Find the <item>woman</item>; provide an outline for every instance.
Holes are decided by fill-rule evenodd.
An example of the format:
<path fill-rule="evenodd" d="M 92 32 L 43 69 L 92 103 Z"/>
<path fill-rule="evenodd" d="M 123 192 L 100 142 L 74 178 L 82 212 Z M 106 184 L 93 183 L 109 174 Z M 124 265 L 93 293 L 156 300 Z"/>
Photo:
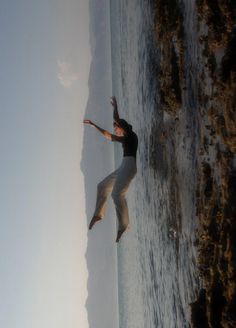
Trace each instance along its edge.
<path fill-rule="evenodd" d="M 111 103 L 114 109 L 113 116 L 114 121 L 113 125 L 115 134 L 112 134 L 98 126 L 89 120 L 84 120 L 84 123 L 96 128 L 104 137 L 113 142 L 118 142 L 122 143 L 124 156 L 120 167 L 98 184 L 97 189 L 97 195 L 96 208 L 88 229 L 92 229 L 93 225 L 104 217 L 106 201 L 110 193 L 112 192 L 112 197 L 115 205 L 118 222 L 118 229 L 116 241 L 118 243 L 122 235 L 129 225 L 129 220 L 128 209 L 125 195 L 132 180 L 137 173 L 136 162 L 136 156 L 138 144 L 138 140 L 137 135 L 133 132 L 132 127 L 128 122 L 123 119 L 120 119 L 119 117 L 116 99 L 115 97 L 111 97 Z"/>

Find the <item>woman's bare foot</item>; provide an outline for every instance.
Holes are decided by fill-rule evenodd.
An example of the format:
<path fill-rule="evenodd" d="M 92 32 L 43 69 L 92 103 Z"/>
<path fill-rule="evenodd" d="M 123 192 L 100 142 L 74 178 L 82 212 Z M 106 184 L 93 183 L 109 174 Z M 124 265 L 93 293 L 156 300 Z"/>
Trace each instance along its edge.
<path fill-rule="evenodd" d="M 122 229 L 124 230 L 118 230 L 117 234 L 116 243 L 118 243 L 122 235 L 126 230 L 127 229 Z"/>
<path fill-rule="evenodd" d="M 93 217 L 89 225 L 89 230 L 91 230 L 95 223 L 101 220 L 102 218 L 97 216 L 93 216 Z"/>

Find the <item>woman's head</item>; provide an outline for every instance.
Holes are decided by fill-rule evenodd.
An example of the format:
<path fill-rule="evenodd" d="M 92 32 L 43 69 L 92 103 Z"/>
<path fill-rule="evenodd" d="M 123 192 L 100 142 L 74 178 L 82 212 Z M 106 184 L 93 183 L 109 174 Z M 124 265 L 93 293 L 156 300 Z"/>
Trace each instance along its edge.
<path fill-rule="evenodd" d="M 124 130 L 116 123 L 118 122 L 114 122 L 113 124 L 115 135 L 119 136 L 123 136 L 124 134 Z"/>
<path fill-rule="evenodd" d="M 132 131 L 132 125 L 130 125 L 127 121 L 123 119 L 118 119 L 120 120 L 116 122 L 115 121 L 113 125 L 114 127 L 115 133 L 118 135 L 123 135 L 128 133 Z"/>

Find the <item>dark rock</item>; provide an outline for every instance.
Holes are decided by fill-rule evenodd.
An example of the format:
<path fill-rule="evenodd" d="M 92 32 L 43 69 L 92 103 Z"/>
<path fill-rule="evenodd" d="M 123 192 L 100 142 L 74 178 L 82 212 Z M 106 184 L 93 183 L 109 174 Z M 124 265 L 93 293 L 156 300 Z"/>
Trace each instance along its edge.
<path fill-rule="evenodd" d="M 191 315 L 192 327 L 195 328 L 209 328 L 208 322 L 206 314 L 206 293 L 205 289 L 201 289 L 199 296 L 196 302 L 195 302 L 190 305 L 191 307 Z"/>

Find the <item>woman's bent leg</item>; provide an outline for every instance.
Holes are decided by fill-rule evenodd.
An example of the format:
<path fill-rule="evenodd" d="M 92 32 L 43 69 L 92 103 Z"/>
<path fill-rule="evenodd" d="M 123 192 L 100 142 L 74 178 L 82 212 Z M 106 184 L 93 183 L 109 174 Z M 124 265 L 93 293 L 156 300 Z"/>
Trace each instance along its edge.
<path fill-rule="evenodd" d="M 93 228 L 92 227 L 95 223 L 103 218 L 105 213 L 106 202 L 108 197 L 111 192 L 115 182 L 117 174 L 117 171 L 114 171 L 97 185 L 97 195 L 96 206 L 93 217 L 91 223 L 90 221 L 89 229 Z"/>
<path fill-rule="evenodd" d="M 118 172 L 117 176 L 112 193 L 112 197 L 115 205 L 118 222 L 118 233 L 116 242 L 117 241 L 118 242 L 122 234 L 127 228 L 129 224 L 129 216 L 127 203 L 126 198 L 126 194 L 129 186 L 136 173 L 136 166 L 135 159 L 131 158 L 125 158 L 124 162 Z"/>

